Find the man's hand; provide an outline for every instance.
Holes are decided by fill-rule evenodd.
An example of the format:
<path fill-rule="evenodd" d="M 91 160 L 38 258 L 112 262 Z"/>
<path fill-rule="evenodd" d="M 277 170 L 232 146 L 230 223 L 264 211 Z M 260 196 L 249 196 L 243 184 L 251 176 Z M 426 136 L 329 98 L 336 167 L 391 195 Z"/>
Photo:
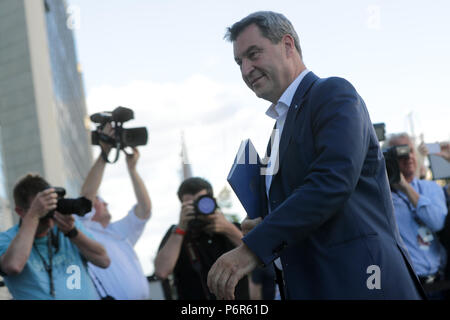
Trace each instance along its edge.
<path fill-rule="evenodd" d="M 246 235 L 254 228 L 263 221 L 262 220 L 261 216 L 255 219 L 251 219 L 247 216 L 243 221 L 241 224 L 242 231 L 245 237 L 245 235 Z"/>
<path fill-rule="evenodd" d="M 260 262 L 258 258 L 244 243 L 241 246 L 226 253 L 219 258 L 217 260 L 211 268 L 208 274 L 208 278 L 207 283 L 210 291 L 215 295 L 218 300 L 235 300 L 235 288 L 238 282 L 247 274 L 254 270 Z"/>
<path fill-rule="evenodd" d="M 450 162 L 450 143 L 446 142 L 443 142 L 440 144 L 441 148 L 441 152 L 436 154 Z"/>
<path fill-rule="evenodd" d="M 404 193 L 406 193 L 407 187 L 408 189 L 409 184 L 406 180 L 403 174 L 401 172 L 400 175 L 400 181 L 397 183 L 392 185 L 395 189 Z"/>
<path fill-rule="evenodd" d="M 57 205 L 57 195 L 54 189 L 50 188 L 38 193 L 33 200 L 28 211 L 29 216 L 32 217 L 41 218 L 45 216 L 50 211 L 56 209 Z"/>
<path fill-rule="evenodd" d="M 55 212 L 53 217 L 56 224 L 61 231 L 65 234 L 72 230 L 75 226 L 75 220 L 73 216 L 74 215 L 64 215 L 58 212 Z"/>
<path fill-rule="evenodd" d="M 204 228 L 204 231 L 210 234 L 221 234 L 228 238 L 236 247 L 242 244 L 242 240 L 243 235 L 240 229 L 236 225 L 231 222 L 227 220 L 223 213 L 218 209 L 212 214 L 202 217 L 198 217 L 207 222 L 207 224 Z"/>
<path fill-rule="evenodd" d="M 209 233 L 213 233 L 224 234 L 228 232 L 230 228 L 231 227 L 235 228 L 235 227 L 232 223 L 227 220 L 221 211 L 217 209 L 214 213 L 203 217 L 208 223 L 204 230 Z"/>
<path fill-rule="evenodd" d="M 178 227 L 183 230 L 186 231 L 188 227 L 189 222 L 193 219 L 195 218 L 195 213 L 194 204 L 193 206 L 194 201 L 190 199 L 190 201 L 183 202 L 182 205 L 180 213 Z"/>
<path fill-rule="evenodd" d="M 394 189 L 395 189 L 402 192 L 407 196 L 408 200 L 412 203 L 415 208 L 417 208 L 418 203 L 419 199 L 419 195 L 414 189 L 406 180 L 403 174 L 401 172 L 400 174 L 400 182 L 392 185 Z"/>
<path fill-rule="evenodd" d="M 446 142 L 442 142 L 441 141 L 440 146 L 441 151 L 438 153 L 435 154 L 442 157 L 445 159 L 450 162 L 450 143 Z M 419 146 L 418 149 L 420 153 L 424 156 L 427 156 L 428 154 L 428 150 L 425 144 L 425 143 L 422 142 Z"/>
<path fill-rule="evenodd" d="M 421 142 L 419 146 L 418 145 L 418 150 L 421 155 L 425 157 L 428 155 L 428 149 L 425 144 L 424 142 Z"/>
<path fill-rule="evenodd" d="M 102 134 L 104 134 L 110 137 L 114 138 L 115 131 L 111 124 L 111 123 L 108 122 L 104 127 L 102 131 Z M 111 145 L 100 140 L 99 143 L 102 149 L 108 155 L 112 147 Z"/>
<path fill-rule="evenodd" d="M 132 147 L 133 153 L 129 154 L 127 152 L 126 156 L 126 160 L 128 168 L 131 171 L 135 170 L 136 168 L 137 163 L 140 156 L 140 154 L 137 148 L 136 147 Z"/>

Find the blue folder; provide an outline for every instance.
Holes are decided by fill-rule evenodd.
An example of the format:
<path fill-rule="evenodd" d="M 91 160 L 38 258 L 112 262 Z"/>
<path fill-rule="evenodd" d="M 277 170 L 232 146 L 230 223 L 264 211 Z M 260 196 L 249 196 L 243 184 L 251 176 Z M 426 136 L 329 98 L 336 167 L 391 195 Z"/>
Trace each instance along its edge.
<path fill-rule="evenodd" d="M 257 152 L 250 139 L 246 139 L 241 144 L 227 178 L 228 182 L 246 211 L 249 218 L 254 219 L 262 216 L 261 209 L 262 202 L 260 198 L 261 182 L 261 161 Z"/>

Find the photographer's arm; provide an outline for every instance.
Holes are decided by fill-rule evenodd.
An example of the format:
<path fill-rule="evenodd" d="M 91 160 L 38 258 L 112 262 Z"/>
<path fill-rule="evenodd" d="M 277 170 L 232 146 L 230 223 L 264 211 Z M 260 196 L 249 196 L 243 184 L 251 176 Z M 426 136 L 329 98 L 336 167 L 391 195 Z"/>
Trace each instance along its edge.
<path fill-rule="evenodd" d="M 22 224 L 17 234 L 10 244 L 7 250 L 0 258 L 0 265 L 1 269 L 5 274 L 10 275 L 16 275 L 21 273 L 28 259 L 31 252 L 37 227 L 39 223 L 39 218 L 29 216 L 31 217 L 26 217 L 22 220 Z"/>
<path fill-rule="evenodd" d="M 400 173 L 400 181 L 398 184 L 394 184 L 394 188 L 395 188 L 404 193 L 416 209 L 418 204 L 419 199 L 419 195 L 413 188 L 406 180 L 402 173 L 401 175 Z"/>
<path fill-rule="evenodd" d="M 102 180 L 105 167 L 106 163 L 100 155 L 90 170 L 85 180 L 81 190 L 81 195 L 92 201 L 93 203 L 95 199 Z"/>
<path fill-rule="evenodd" d="M 155 275 L 160 279 L 166 279 L 173 271 L 178 260 L 184 236 L 176 233 L 170 233 L 169 237 L 164 245 L 158 253 L 155 262 Z"/>
<path fill-rule="evenodd" d="M 194 213 L 193 201 L 187 201 L 182 203 L 182 205 L 179 217 L 179 222 L 177 228 L 182 231 L 179 233 L 174 233 L 172 229 L 169 232 L 169 234 L 165 236 L 162 242 L 164 244 L 161 249 L 158 253 L 155 262 L 155 273 L 158 278 L 162 279 L 166 279 L 173 271 L 178 260 L 183 242 L 184 235 L 180 234 L 184 232 L 188 229 L 189 222 L 194 218 L 193 212 Z M 167 238 L 167 241 L 164 240 Z"/>
<path fill-rule="evenodd" d="M 81 195 L 94 202 L 95 199 L 102 180 L 106 164 L 105 160 L 104 160 L 100 154 L 94 164 L 91 168 L 85 180 L 81 190 Z M 109 123 L 105 127 L 102 132 L 107 135 L 113 136 L 114 130 Z M 100 145 L 107 155 L 108 155 L 111 149 L 111 146 L 100 141 Z"/>
<path fill-rule="evenodd" d="M 445 197 L 440 186 L 431 184 L 419 195 L 405 179 L 402 173 L 401 176 L 401 180 L 399 184 L 394 187 L 403 192 L 416 209 L 416 213 L 419 219 L 435 233 L 443 228 L 447 210 L 445 202 Z"/>
<path fill-rule="evenodd" d="M 137 201 L 137 205 L 135 209 L 135 215 L 141 219 L 146 220 L 150 218 L 151 214 L 151 201 L 146 187 L 143 180 L 138 173 L 136 169 L 136 165 L 140 155 L 138 150 L 135 148 L 133 148 L 133 152 L 131 155 L 127 155 L 126 159 L 127 161 L 128 170 L 132 183 L 134 191 Z"/>
<path fill-rule="evenodd" d="M 243 234 L 236 225 L 228 221 L 224 215 L 220 210 L 216 210 L 215 214 L 212 214 L 207 217 L 210 223 L 204 228 L 206 232 L 223 234 L 236 246 L 240 246 L 242 243 Z"/>
<path fill-rule="evenodd" d="M 76 245 L 79 250 L 81 255 L 88 261 L 97 266 L 101 268 L 107 268 L 110 264 L 110 260 L 108 255 L 104 247 L 98 242 L 90 238 L 79 229 L 75 236 L 70 237 L 71 242 Z M 53 217 L 59 229 L 65 234 L 67 234 L 71 231 L 75 229 L 75 220 L 73 215 L 63 215 L 57 212 L 55 212 Z"/>
<path fill-rule="evenodd" d="M 110 260 L 104 247 L 99 243 L 87 237 L 84 233 L 80 231 L 75 237 L 70 240 L 78 247 L 78 248 L 82 256 L 86 258 L 90 262 L 95 265 L 101 268 L 107 268 L 110 264 Z"/>

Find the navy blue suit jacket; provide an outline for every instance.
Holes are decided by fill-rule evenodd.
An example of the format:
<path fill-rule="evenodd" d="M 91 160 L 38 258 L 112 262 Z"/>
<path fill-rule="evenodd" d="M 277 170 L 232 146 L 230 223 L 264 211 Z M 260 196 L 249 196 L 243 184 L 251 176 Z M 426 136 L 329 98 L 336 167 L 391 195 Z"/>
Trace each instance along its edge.
<path fill-rule="evenodd" d="M 279 170 L 273 178 L 269 194 L 270 214 L 266 215 L 261 223 L 242 239 L 266 266 L 280 256 L 285 280 L 286 299 L 420 299 L 424 293 L 409 261 L 409 256 L 399 235 L 394 215 L 391 195 L 386 173 L 384 159 L 365 104 L 352 85 L 342 78 L 320 79 L 310 71 L 299 85 L 288 112 L 280 143 L 279 156 Z M 371 266 L 379 267 L 379 289 L 372 288 L 374 271 Z"/>

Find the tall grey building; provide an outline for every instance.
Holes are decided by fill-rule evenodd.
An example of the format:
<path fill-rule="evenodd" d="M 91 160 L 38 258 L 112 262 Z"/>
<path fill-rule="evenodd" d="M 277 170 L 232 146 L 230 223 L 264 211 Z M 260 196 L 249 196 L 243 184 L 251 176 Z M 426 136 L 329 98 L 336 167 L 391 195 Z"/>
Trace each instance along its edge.
<path fill-rule="evenodd" d="M 83 83 L 77 60 L 73 34 L 68 26 L 67 3 L 63 0 L 0 0 L 0 122 L 1 134 L 0 147 L 4 178 L 0 170 L 0 202 L 2 182 L 6 191 L 10 206 L 13 210 L 12 189 L 17 180 L 28 172 L 40 173 L 53 185 L 66 187 L 67 196 L 77 196 L 84 178 L 92 163 L 92 153 L 90 145 L 89 130 L 86 122 L 87 118 Z M 4 219 L 0 219 L 0 228 L 5 229 L 1 224 Z M 7 214 L 1 210 L 0 215 Z"/>

